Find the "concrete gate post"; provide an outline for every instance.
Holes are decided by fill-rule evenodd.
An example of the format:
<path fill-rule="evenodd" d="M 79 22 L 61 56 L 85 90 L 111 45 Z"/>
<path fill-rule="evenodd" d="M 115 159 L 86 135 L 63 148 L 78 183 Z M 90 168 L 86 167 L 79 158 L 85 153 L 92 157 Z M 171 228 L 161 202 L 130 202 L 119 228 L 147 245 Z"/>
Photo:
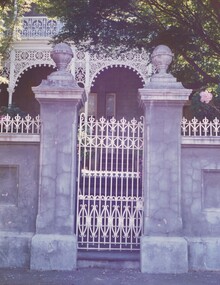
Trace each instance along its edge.
<path fill-rule="evenodd" d="M 161 45 L 156 47 L 152 54 L 152 63 L 156 66 L 157 73 L 153 75 L 150 82 L 143 89 L 139 89 L 139 96 L 143 106 L 145 114 L 144 123 L 145 136 L 144 141 L 143 183 L 144 199 L 144 233 L 141 239 L 141 271 L 151 273 L 179 273 L 188 271 L 187 241 L 181 235 L 182 230 L 181 207 L 181 173 L 180 169 L 181 149 L 181 128 L 182 108 L 191 91 L 184 88 L 167 70 L 172 60 L 173 54 L 167 46 Z"/>
<path fill-rule="evenodd" d="M 62 43 L 56 45 L 52 51 L 51 56 L 57 65 L 58 71 L 54 72 L 50 75 L 38 86 L 33 88 L 36 98 L 40 104 L 40 112 L 42 123 L 41 138 L 40 149 L 41 147 L 40 168 L 39 199 L 38 212 L 36 224 L 36 235 L 33 237 L 31 245 L 31 269 L 42 270 L 71 270 L 76 268 L 77 246 L 77 241 L 74 233 L 76 182 L 76 157 L 77 153 L 76 148 L 77 139 L 78 109 L 83 101 L 83 89 L 79 88 L 70 72 L 66 71 L 67 66 L 70 62 L 73 56 L 72 49 L 66 44 Z"/>

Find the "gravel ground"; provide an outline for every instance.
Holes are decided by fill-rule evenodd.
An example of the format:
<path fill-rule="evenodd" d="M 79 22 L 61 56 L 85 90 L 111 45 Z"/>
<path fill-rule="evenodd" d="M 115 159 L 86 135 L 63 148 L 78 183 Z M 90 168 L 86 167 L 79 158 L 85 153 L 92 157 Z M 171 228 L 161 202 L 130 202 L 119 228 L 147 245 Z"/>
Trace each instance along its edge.
<path fill-rule="evenodd" d="M 130 285 L 220 285 L 220 272 L 193 272 L 185 274 L 144 274 L 137 270 L 127 269 L 121 269 L 117 270 L 92 268 L 84 268 L 74 271 L 33 271 L 21 269 L 0 269 L 0 285 L 72 285 L 125 285 L 123 284 Z"/>

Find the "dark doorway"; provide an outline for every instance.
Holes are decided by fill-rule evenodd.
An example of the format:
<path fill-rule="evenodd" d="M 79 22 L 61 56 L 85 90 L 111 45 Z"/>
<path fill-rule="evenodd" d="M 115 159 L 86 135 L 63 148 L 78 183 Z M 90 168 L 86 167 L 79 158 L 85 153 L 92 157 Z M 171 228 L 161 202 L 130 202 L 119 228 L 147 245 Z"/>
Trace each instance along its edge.
<path fill-rule="evenodd" d="M 40 106 L 38 102 L 35 98 L 32 88 L 33 86 L 37 86 L 41 83 L 42 79 L 46 79 L 48 75 L 52 73 L 55 69 L 53 67 L 45 66 L 43 67 L 35 67 L 31 69 L 26 70 L 20 79 L 13 95 L 13 103 L 23 111 L 31 115 L 31 116 L 35 116 L 39 115 L 40 111 Z"/>
<path fill-rule="evenodd" d="M 8 85 L 6 84 L 0 84 L 0 107 L 4 106 L 8 106 L 8 90 L 7 92 Z"/>
<path fill-rule="evenodd" d="M 95 80 L 94 85 L 91 89 L 91 94 L 98 96 L 95 103 L 97 108 L 96 113 L 98 118 L 103 116 L 109 118 L 107 117 L 115 116 L 117 120 L 123 117 L 129 120 L 133 118 L 138 118 L 144 114 L 139 104 L 138 99 L 138 88 L 143 88 L 143 82 L 139 76 L 132 70 L 128 68 L 122 67 L 115 67 L 113 68 L 107 69 L 101 72 Z"/>

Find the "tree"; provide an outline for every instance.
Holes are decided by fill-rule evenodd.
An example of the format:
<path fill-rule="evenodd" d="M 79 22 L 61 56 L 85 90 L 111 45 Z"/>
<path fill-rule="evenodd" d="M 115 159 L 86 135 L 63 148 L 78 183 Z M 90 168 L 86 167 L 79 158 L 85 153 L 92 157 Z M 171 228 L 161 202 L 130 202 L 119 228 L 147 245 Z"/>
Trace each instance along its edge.
<path fill-rule="evenodd" d="M 220 4 L 219 0 L 122 0 L 113 0 L 109 1 L 103 0 L 39 0 L 41 8 L 48 16 L 57 17 L 61 19 L 64 24 L 63 30 L 55 40 L 58 41 L 73 41 L 75 45 L 79 45 L 94 51 L 101 50 L 110 51 L 120 46 L 123 50 L 136 48 L 139 49 L 143 48 L 150 51 L 158 44 L 166 44 L 172 49 L 175 55 L 175 63 L 172 67 L 172 72 L 183 82 L 189 87 L 199 88 L 208 84 L 217 84 L 219 80 L 220 65 L 219 61 L 220 53 L 220 34 L 219 30 L 220 12 Z"/>
<path fill-rule="evenodd" d="M 31 7 L 31 3 L 36 2 L 33 0 L 1 0 L 0 5 L 0 83 L 7 83 L 7 78 L 1 75 L 2 67 L 3 69 L 2 63 L 7 55 L 10 45 L 13 41 L 16 35 L 16 30 L 19 26 L 20 21 L 21 17 L 25 12 L 29 11 Z"/>

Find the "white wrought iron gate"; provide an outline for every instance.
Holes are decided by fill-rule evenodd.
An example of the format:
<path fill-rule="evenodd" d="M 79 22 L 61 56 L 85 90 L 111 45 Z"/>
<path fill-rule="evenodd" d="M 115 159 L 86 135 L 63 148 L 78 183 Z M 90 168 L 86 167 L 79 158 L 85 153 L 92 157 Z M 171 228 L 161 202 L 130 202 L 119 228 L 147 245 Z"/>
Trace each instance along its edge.
<path fill-rule="evenodd" d="M 88 119 L 81 113 L 78 136 L 78 185 L 77 208 L 77 226 L 78 249 L 117 250 L 139 250 L 140 241 L 140 237 L 142 230 L 143 206 L 141 174 L 142 174 L 143 136 L 143 123 L 134 119 L 130 121 L 123 119 L 117 121 L 113 118 L 109 120 L 102 118 L 98 120 L 91 117 Z"/>

